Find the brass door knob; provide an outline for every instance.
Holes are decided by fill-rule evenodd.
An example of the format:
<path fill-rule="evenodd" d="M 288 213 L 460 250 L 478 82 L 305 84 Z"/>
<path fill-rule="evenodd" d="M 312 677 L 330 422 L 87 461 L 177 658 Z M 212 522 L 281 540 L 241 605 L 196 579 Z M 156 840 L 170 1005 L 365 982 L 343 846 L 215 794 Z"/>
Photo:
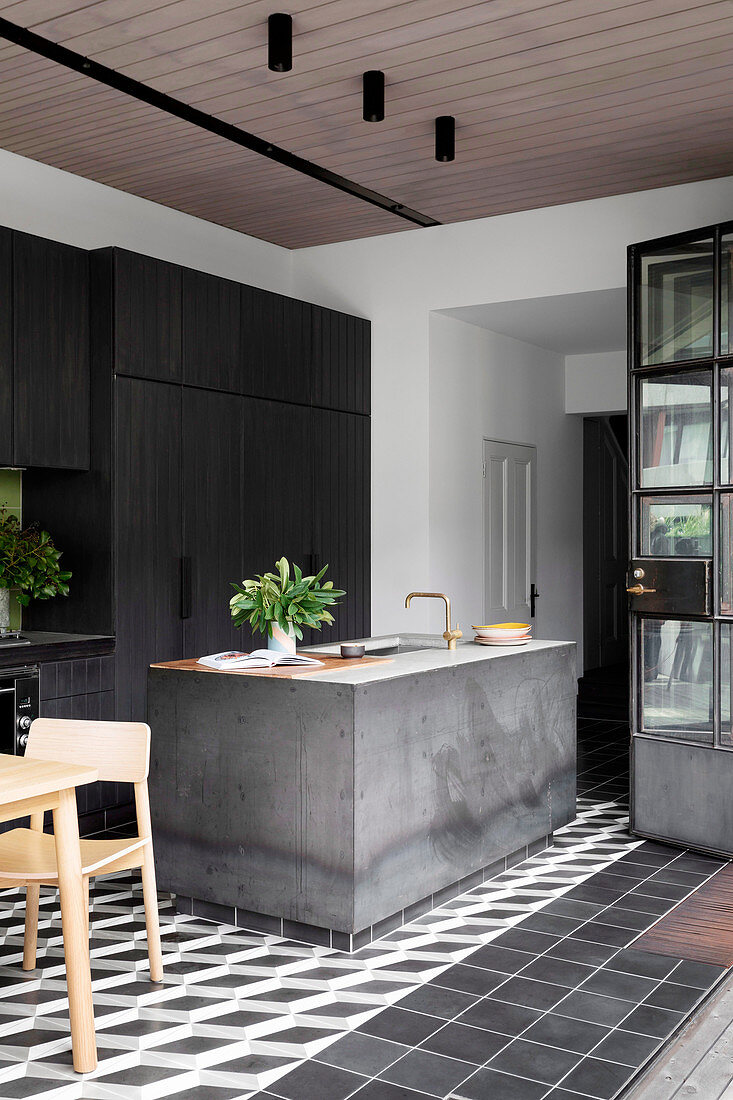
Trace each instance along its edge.
<path fill-rule="evenodd" d="M 638 596 L 655 593 L 657 589 L 650 588 L 646 588 L 641 584 L 637 584 L 631 587 L 627 587 L 627 593 Z"/>

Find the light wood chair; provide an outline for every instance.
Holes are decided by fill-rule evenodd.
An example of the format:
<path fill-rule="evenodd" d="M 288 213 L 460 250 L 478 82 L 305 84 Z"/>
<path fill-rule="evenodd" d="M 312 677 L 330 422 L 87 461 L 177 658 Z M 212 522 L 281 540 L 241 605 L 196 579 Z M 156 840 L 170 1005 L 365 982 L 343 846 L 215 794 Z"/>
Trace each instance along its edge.
<path fill-rule="evenodd" d="M 150 749 L 150 727 L 145 723 L 110 722 L 41 718 L 32 722 L 25 754 L 27 758 L 89 766 L 98 769 L 100 780 L 134 783 L 138 836 L 130 838 L 110 839 L 84 839 L 80 841 L 83 878 L 87 903 L 86 907 L 87 929 L 89 917 L 89 880 L 91 876 L 141 868 L 151 980 L 159 983 L 163 976 L 150 810 L 147 781 Z M 19 884 L 26 887 L 26 909 L 23 970 L 34 970 L 36 963 L 40 885 L 58 885 L 54 836 L 43 832 L 43 812 L 31 815 L 30 829 L 15 829 L 0 835 L 0 886 Z"/>

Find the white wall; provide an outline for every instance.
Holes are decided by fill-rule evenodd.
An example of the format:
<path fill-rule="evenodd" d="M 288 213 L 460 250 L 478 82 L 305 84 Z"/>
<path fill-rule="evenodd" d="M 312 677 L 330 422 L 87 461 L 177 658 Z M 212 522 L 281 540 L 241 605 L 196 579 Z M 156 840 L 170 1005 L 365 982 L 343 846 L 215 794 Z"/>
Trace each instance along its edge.
<path fill-rule="evenodd" d="M 430 352 L 429 312 L 459 306 L 616 288 L 625 285 L 627 244 L 733 217 L 733 177 L 591 201 L 302 250 L 293 255 L 293 293 L 297 296 L 370 317 L 373 325 L 373 506 L 372 625 L 375 632 L 428 628 L 435 622 L 424 606 L 402 609 L 406 591 L 432 585 L 430 544 L 437 536 L 430 523 L 430 448 L 440 445 L 430 432 L 429 391 Z M 527 394 L 528 403 L 540 403 L 539 390 Z M 559 583 L 563 583 L 565 564 L 557 562 Z M 452 425 L 454 437 L 461 427 Z"/>
<path fill-rule="evenodd" d="M 470 625 L 483 620 L 482 440 L 486 438 L 538 446 L 538 567 L 535 579 L 539 590 L 535 636 L 582 641 L 582 605 L 574 588 L 582 568 L 582 419 L 566 415 L 564 405 L 565 359 L 559 354 L 435 313 L 430 318 L 430 400 L 429 573 L 431 585 L 450 594 L 465 637 L 471 636 Z M 431 616 L 431 629 L 442 631 L 440 608 Z"/>
<path fill-rule="evenodd" d="M 591 415 L 621 413 L 627 410 L 627 359 L 625 350 L 601 353 L 565 356 L 565 409 L 567 413 Z"/>
<path fill-rule="evenodd" d="M 281 293 L 291 293 L 292 253 L 288 250 L 20 156 L 0 150 L 0 225 L 90 249 L 114 245 Z"/>

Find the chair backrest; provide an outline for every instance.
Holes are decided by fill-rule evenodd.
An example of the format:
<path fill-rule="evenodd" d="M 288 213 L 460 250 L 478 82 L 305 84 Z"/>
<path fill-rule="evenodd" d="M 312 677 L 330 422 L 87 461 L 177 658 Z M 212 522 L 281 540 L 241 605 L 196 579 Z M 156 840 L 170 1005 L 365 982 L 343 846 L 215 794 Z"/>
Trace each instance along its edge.
<path fill-rule="evenodd" d="M 96 767 L 99 772 L 99 779 L 104 781 L 138 783 L 145 781 L 148 775 L 151 732 L 149 726 L 144 723 L 38 718 L 31 724 L 25 756 L 29 758 Z"/>

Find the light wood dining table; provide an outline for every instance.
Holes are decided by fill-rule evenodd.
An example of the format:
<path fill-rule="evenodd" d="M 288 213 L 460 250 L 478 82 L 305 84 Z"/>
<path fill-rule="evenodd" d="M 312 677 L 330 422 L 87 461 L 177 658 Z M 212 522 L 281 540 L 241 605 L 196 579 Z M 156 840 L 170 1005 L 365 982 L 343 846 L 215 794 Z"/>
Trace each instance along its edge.
<path fill-rule="evenodd" d="M 99 772 L 94 768 L 0 754 L 0 822 L 50 810 L 53 816 L 72 1043 L 73 1065 L 76 1072 L 90 1072 L 98 1066 L 93 1008 L 88 938 L 87 905 L 83 884 L 75 788 L 96 781 Z"/>

